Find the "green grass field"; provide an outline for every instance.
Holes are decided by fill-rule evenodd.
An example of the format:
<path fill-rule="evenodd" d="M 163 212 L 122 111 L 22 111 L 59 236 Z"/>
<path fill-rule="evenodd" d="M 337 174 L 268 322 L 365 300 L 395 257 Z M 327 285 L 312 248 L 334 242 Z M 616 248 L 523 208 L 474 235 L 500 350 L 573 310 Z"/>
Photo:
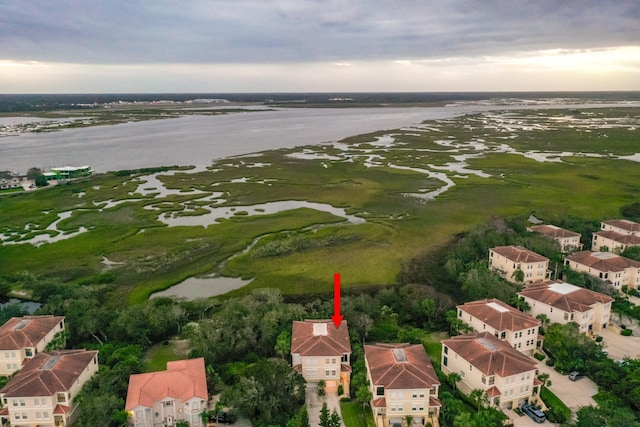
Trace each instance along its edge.
<path fill-rule="evenodd" d="M 293 158 L 302 148 L 275 150 L 256 156 L 219 160 L 207 171 L 194 173 L 184 170 L 159 174 L 158 179 L 169 189 L 180 190 L 177 194 L 165 196 L 135 192 L 145 175 L 105 174 L 30 193 L 0 194 L 0 237 L 8 243 L 19 243 L 40 234 L 70 233 L 84 227 L 89 231 L 72 238 L 36 247 L 28 243 L 0 245 L 0 269 L 3 278 L 19 289 L 21 272 L 28 271 L 40 277 L 57 277 L 69 282 L 81 281 L 105 271 L 104 258 L 112 262 L 114 301 L 136 303 L 189 277 L 214 273 L 253 279 L 251 284 L 230 294 L 239 295 L 261 287 L 279 287 L 285 295 L 324 294 L 331 292 L 333 272 L 341 272 L 344 289 L 395 284 L 403 264 L 420 254 L 442 247 L 457 233 L 468 230 L 494 216 L 525 216 L 534 211 L 539 218 L 551 219 L 569 215 L 595 220 L 619 217 L 619 207 L 637 201 L 640 190 L 640 168 L 637 161 L 618 159 L 636 152 L 640 109 L 614 109 L 495 112 L 427 122 L 427 128 L 376 132 L 347 138 L 338 146 L 327 144 L 305 147 L 307 151 L 338 160 Z M 262 202 L 301 200 L 329 204 L 366 220 L 352 225 L 337 215 L 306 208 L 249 216 L 247 206 Z M 221 206 L 235 207 L 234 216 L 211 225 L 168 227 L 159 219 L 166 213 L 198 221 L 211 209 Z M 446 184 L 444 178 L 454 184 L 433 200 L 419 197 Z M 45 230 L 65 211 L 73 214 L 58 223 L 58 231 Z M 103 210 L 106 201 L 127 201 Z M 548 161 L 535 160 L 542 152 Z M 210 200 L 218 192 L 223 200 Z"/>
<path fill-rule="evenodd" d="M 340 401 L 340 407 L 344 423 L 346 427 L 375 427 L 375 424 L 371 410 L 364 411 L 362 405 L 355 401 Z"/>

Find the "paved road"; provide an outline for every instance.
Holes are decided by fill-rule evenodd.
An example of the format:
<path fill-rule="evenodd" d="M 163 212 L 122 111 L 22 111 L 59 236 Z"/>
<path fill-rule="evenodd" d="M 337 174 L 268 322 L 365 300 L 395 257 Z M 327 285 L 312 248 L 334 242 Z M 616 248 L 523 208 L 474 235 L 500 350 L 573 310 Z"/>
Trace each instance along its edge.
<path fill-rule="evenodd" d="M 585 377 L 577 381 L 573 381 L 569 380 L 567 375 L 563 375 L 559 373 L 552 368 L 542 362 L 537 365 L 541 373 L 549 373 L 551 384 L 549 388 L 563 403 L 571 409 L 573 414 L 582 406 L 597 405 L 592 396 L 598 392 L 597 384 Z"/>
<path fill-rule="evenodd" d="M 338 396 L 336 392 L 327 392 L 324 397 L 318 397 L 317 390 L 317 384 L 307 383 L 305 390 L 305 397 L 310 426 L 315 427 L 319 426 L 319 416 L 323 403 L 326 402 L 331 413 L 335 408 L 342 419 L 341 409 Z M 341 421 L 341 427 L 345 427 L 344 423 Z"/>

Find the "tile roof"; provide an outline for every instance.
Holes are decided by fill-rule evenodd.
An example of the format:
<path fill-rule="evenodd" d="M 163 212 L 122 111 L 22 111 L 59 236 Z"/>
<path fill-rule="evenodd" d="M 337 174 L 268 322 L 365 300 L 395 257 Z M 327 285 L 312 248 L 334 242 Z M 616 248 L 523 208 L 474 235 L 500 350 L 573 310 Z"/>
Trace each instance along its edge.
<path fill-rule="evenodd" d="M 346 320 L 342 321 L 339 328 L 336 328 L 332 320 L 326 320 L 315 320 L 293 321 L 292 332 L 291 353 L 303 356 L 341 356 L 345 353 L 351 353 L 351 347 L 349 337 L 348 328 Z"/>
<path fill-rule="evenodd" d="M 503 330 L 516 331 L 537 327 L 541 325 L 541 321 L 526 314 L 497 299 L 485 299 L 477 301 L 469 302 L 462 305 L 458 305 L 457 308 L 487 324 L 498 331 L 505 331 Z"/>
<path fill-rule="evenodd" d="M 431 388 L 440 383 L 433 367 L 422 345 L 406 344 L 380 344 L 364 346 L 365 357 L 371 376 L 372 383 L 377 386 L 383 386 L 388 389 L 406 389 Z"/>
<path fill-rule="evenodd" d="M 513 348 L 507 343 L 500 340 L 491 334 L 486 332 L 456 336 L 442 342 L 443 346 L 448 347 L 473 366 L 487 376 L 492 375 L 497 375 L 503 378 L 522 373 L 536 370 L 537 366 L 536 362 Z"/>
<path fill-rule="evenodd" d="M 39 342 L 60 323 L 65 320 L 63 316 L 55 316 L 48 315 L 44 316 L 35 316 L 13 317 L 3 324 L 0 328 L 0 350 L 18 350 L 27 347 L 34 347 Z"/>
<path fill-rule="evenodd" d="M 152 408 L 153 404 L 169 397 L 184 402 L 195 397 L 207 401 L 208 395 L 204 358 L 191 359 L 167 362 L 167 370 L 162 371 L 130 375 L 125 410 L 130 411 L 137 406 L 142 406 Z"/>
<path fill-rule="evenodd" d="M 535 232 L 542 234 L 555 239 L 561 238 L 574 237 L 578 237 L 582 236 L 578 233 L 568 230 L 552 225 L 537 225 L 535 226 L 528 227 L 529 230 Z"/>
<path fill-rule="evenodd" d="M 623 234 L 611 230 L 607 231 L 603 231 L 595 232 L 592 234 L 603 237 L 625 245 L 640 245 L 640 236 L 632 234 Z"/>
<path fill-rule="evenodd" d="M 625 230 L 629 232 L 640 232 L 640 223 L 628 220 L 609 220 L 601 222 L 604 224 Z"/>
<path fill-rule="evenodd" d="M 616 272 L 623 271 L 628 268 L 640 268 L 640 262 L 615 254 L 608 252 L 579 251 L 569 255 L 564 259 L 566 260 L 587 266 L 603 272 Z"/>
<path fill-rule="evenodd" d="M 567 312 L 584 312 L 589 310 L 597 303 L 606 304 L 615 300 L 607 295 L 573 285 L 559 280 L 548 282 L 531 284 L 518 293 L 519 296 L 527 297 Z"/>
<path fill-rule="evenodd" d="M 75 350 L 62 350 L 36 354 L 32 359 L 28 359 L 20 371 L 0 390 L 5 396 L 10 397 L 51 396 L 59 392 L 67 392 L 97 355 L 99 351 Z"/>
<path fill-rule="evenodd" d="M 545 257 L 527 249 L 521 246 L 500 246 L 489 249 L 492 251 L 514 262 L 523 263 L 528 263 L 547 262 L 550 260 Z"/>

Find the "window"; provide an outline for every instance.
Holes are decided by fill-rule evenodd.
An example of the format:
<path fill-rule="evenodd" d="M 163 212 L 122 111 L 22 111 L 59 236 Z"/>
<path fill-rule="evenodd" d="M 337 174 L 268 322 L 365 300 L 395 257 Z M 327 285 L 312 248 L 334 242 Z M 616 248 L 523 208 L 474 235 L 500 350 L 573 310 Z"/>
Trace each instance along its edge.
<path fill-rule="evenodd" d="M 36 418 L 39 420 L 43 419 L 42 418 L 42 413 L 40 412 L 36 412 Z"/>
<path fill-rule="evenodd" d="M 32 349 L 30 348 L 26 348 L 25 351 L 25 356 L 28 357 L 32 357 L 33 355 Z"/>
<path fill-rule="evenodd" d="M 331 370 L 331 374 L 334 378 L 336 375 L 336 370 Z"/>
<path fill-rule="evenodd" d="M 22 413 L 22 419 L 25 420 L 27 419 L 27 413 Z"/>
<path fill-rule="evenodd" d="M 20 399 L 20 406 L 26 406 L 26 403 L 24 399 Z"/>
<path fill-rule="evenodd" d="M 325 370 L 325 375 L 326 377 L 330 376 L 330 370 Z"/>
<path fill-rule="evenodd" d="M 448 359 L 445 355 L 445 357 L 443 357 L 443 364 L 444 366 L 448 366 Z"/>
<path fill-rule="evenodd" d="M 376 387 L 376 396 L 384 396 L 384 387 Z"/>
<path fill-rule="evenodd" d="M 443 350 L 444 354 L 448 354 L 448 348 L 447 346 L 443 346 Z"/>
<path fill-rule="evenodd" d="M 494 376 L 490 376 L 488 382 L 489 385 L 493 385 L 495 382 L 495 378 Z"/>
<path fill-rule="evenodd" d="M 348 354 L 346 353 L 344 354 L 343 354 L 341 358 L 341 362 L 348 362 Z"/>
<path fill-rule="evenodd" d="M 481 380 L 482 384 L 486 384 L 486 379 L 485 375 L 482 375 Z"/>
<path fill-rule="evenodd" d="M 18 401 L 16 399 L 12 399 L 12 405 L 14 406 L 18 406 Z"/>
<path fill-rule="evenodd" d="M 330 359 L 325 359 L 325 364 L 330 364 Z"/>

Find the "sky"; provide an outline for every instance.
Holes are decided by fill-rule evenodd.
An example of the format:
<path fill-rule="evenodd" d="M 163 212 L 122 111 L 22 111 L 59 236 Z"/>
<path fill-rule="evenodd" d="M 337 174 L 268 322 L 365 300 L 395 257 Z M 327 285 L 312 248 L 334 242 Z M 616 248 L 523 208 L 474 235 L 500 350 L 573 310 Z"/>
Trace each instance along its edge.
<path fill-rule="evenodd" d="M 329 92 L 533 91 L 640 90 L 640 0 L 185 0 L 0 0 L 0 93 L 24 93 Z"/>

